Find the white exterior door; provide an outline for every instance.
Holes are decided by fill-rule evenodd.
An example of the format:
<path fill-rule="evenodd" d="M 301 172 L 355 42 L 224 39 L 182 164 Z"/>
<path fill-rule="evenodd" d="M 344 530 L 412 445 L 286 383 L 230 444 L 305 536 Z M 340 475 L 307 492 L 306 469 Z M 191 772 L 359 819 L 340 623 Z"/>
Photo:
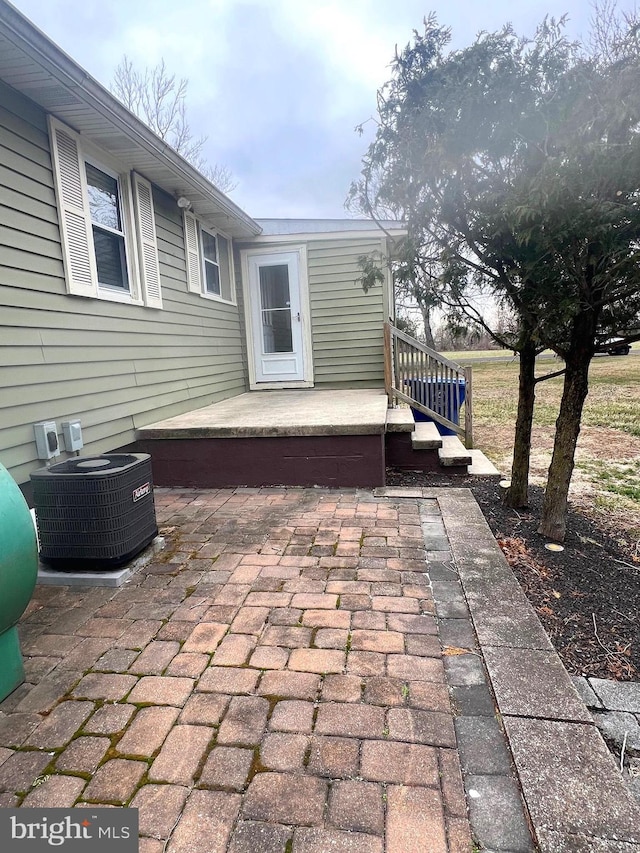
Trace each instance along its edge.
<path fill-rule="evenodd" d="M 305 319 L 303 315 L 303 301 L 301 297 L 302 261 L 300 250 L 259 254 L 248 253 L 247 260 L 251 325 L 250 343 L 253 351 L 253 365 L 256 383 L 294 383 L 307 381 L 306 362 Z"/>

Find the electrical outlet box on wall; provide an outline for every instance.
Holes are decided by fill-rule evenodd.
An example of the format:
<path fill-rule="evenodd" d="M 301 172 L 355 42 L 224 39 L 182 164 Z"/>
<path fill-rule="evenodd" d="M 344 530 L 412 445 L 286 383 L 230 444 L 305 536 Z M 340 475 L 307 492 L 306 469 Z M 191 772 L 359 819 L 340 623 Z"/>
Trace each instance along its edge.
<path fill-rule="evenodd" d="M 66 421 L 61 424 L 64 436 L 65 450 L 68 452 L 80 451 L 83 447 L 83 443 L 81 423 L 78 419 L 74 421 Z"/>
<path fill-rule="evenodd" d="M 34 432 L 38 456 L 39 459 L 46 460 L 56 457 L 60 455 L 60 450 L 57 433 L 57 427 L 54 421 L 39 422 L 34 424 Z"/>

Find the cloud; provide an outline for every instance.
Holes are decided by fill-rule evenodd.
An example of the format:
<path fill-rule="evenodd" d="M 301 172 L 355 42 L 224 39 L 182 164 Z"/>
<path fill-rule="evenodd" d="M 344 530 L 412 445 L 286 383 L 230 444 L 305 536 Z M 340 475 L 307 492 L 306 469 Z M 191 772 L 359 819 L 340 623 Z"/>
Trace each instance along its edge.
<path fill-rule="evenodd" d="M 240 185 L 232 197 L 255 216 L 341 216 L 348 185 L 359 174 L 361 157 L 376 126 L 369 122 L 364 139 L 354 134 L 354 127 L 375 113 L 376 91 L 388 78 L 396 43 L 401 49 L 411 38 L 413 29 L 420 30 L 426 11 L 423 0 L 225 0 L 60 0 L 12 0 L 17 6 L 78 62 L 107 86 L 124 52 L 140 66 L 156 64 L 163 57 L 170 71 L 189 79 L 189 116 L 194 133 L 208 135 L 207 154 L 210 160 L 230 167 Z M 548 9 L 538 0 L 521 0 L 519 4 L 498 0 L 486 6 L 477 0 L 430 0 L 441 23 L 453 27 L 452 47 L 465 47 L 481 29 L 495 30 L 511 18 L 517 31 L 530 36 Z M 593 8 L 583 0 L 564 0 L 562 7 L 570 15 L 570 36 L 586 32 Z M 636 0 L 620 0 L 620 8 L 632 8 Z"/>

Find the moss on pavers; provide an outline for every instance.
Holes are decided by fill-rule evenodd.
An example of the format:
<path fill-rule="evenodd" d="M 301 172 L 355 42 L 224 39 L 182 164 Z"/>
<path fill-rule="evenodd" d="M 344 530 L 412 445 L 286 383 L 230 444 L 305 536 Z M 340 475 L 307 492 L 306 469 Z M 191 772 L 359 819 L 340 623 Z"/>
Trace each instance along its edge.
<path fill-rule="evenodd" d="M 93 712 L 94 704 L 89 701 L 63 701 L 55 707 L 52 711 L 29 736 L 25 741 L 25 745 L 41 749 L 57 749 L 62 747 L 71 740 L 76 732 Z"/>
<path fill-rule="evenodd" d="M 310 826 L 322 824 L 328 789 L 326 781 L 316 777 L 270 772 L 265 772 L 256 775 L 251 781 L 242 805 L 242 814 L 245 819 L 260 820 L 298 826 Z"/>
<path fill-rule="evenodd" d="M 122 619 L 126 629 L 109 647 L 84 638 L 69 654 L 82 650 L 86 659 L 81 690 L 96 690 L 96 712 L 57 758 L 78 787 L 95 777 L 80 795 L 86 802 L 141 805 L 145 822 L 142 850 L 153 853 L 161 846 L 178 853 L 211 843 L 235 853 L 246 853 L 248 842 L 262 837 L 260 827 L 270 827 L 265 843 L 281 842 L 302 850 L 309 844 L 356 844 L 353 850 L 382 853 L 381 821 L 372 822 L 353 804 L 383 788 L 384 780 L 351 781 L 360 773 L 361 738 L 389 744 L 387 713 L 394 708 L 420 714 L 444 714 L 449 707 L 442 667 L 437 665 L 437 632 L 434 617 L 421 615 L 433 604 L 428 590 L 418 504 L 374 500 L 366 491 L 345 495 L 313 491 L 257 491 L 223 495 L 167 492 L 165 519 L 176 511 L 187 535 L 202 538 L 178 549 L 169 574 L 145 574 L 115 595 L 88 630 L 116 633 L 112 620 Z M 271 810 L 266 823 L 240 811 L 242 793 L 248 801 L 271 774 L 281 774 L 300 801 L 300 779 L 308 779 L 325 793 L 312 805 L 324 819 L 316 826 L 287 828 Z M 450 819 L 459 818 L 444 801 L 456 802 L 440 773 L 426 784 Z M 351 736 L 314 733 L 328 724 L 332 732 L 339 722 L 326 719 L 321 708 L 340 705 Z M 206 730 L 189 761 L 179 732 Z M 415 717 L 402 737 L 424 737 L 424 721 Z M 316 548 L 318 553 L 301 556 L 286 552 L 288 538 L 292 547 Z M 435 748 L 406 740 L 400 746 L 410 752 Z M 410 668 L 403 678 L 388 675 L 389 659 L 392 667 Z M 195 821 L 196 815 L 216 813 L 216 823 Z M 345 779 L 330 799 L 330 779 Z M 97 790 L 110 774 L 114 790 Z M 129 691 L 120 677 L 138 676 Z M 163 810 L 160 800 L 173 790 L 172 799 Z M 309 541 L 294 544 L 291 537 L 305 535 Z M 183 802 L 184 790 L 196 786 Z"/>
<path fill-rule="evenodd" d="M 46 774 L 53 762 L 51 754 L 37 750 L 21 750 L 15 752 L 6 759 L 0 767 L 0 791 L 11 793 L 27 793 L 31 788 L 36 780 Z"/>

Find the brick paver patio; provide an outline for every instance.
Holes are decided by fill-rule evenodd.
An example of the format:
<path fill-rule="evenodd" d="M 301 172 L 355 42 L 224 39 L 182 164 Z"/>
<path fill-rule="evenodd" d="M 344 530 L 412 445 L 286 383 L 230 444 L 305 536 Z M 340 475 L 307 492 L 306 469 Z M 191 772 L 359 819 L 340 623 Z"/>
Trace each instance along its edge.
<path fill-rule="evenodd" d="M 429 580 L 429 562 L 445 555 L 427 549 L 444 534 L 435 500 L 374 498 L 371 493 L 265 489 L 212 491 L 158 490 L 155 500 L 168 547 L 119 590 L 39 586 L 21 627 L 28 681 L 0 705 L 0 806 L 130 805 L 140 808 L 141 853 L 325 853 L 469 853 L 471 842 L 451 710 Z"/>

